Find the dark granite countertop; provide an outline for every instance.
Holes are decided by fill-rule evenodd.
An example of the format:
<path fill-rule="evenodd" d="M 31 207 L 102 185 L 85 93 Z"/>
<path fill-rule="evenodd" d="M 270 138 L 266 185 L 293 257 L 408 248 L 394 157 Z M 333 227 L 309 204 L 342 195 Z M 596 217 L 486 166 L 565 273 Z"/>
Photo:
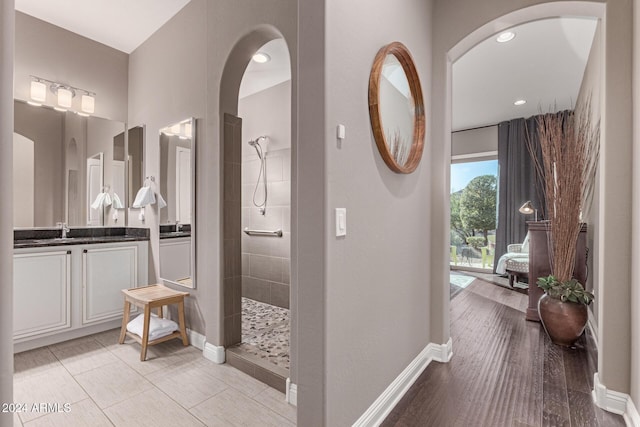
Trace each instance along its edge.
<path fill-rule="evenodd" d="M 67 233 L 67 238 L 61 238 L 61 230 L 57 228 L 49 229 L 44 228 L 30 229 L 20 229 L 14 230 L 14 249 L 23 248 L 31 248 L 53 246 L 82 245 L 86 244 L 109 243 L 133 241 L 142 241 L 149 240 L 149 229 L 145 228 L 117 227 L 90 227 L 88 228 L 71 228 Z"/>
<path fill-rule="evenodd" d="M 162 232 L 159 234 L 159 238 L 162 239 L 176 238 L 185 237 L 190 237 L 192 232 L 188 231 L 174 231 L 172 232 Z"/>
<path fill-rule="evenodd" d="M 187 237 L 191 236 L 191 224 L 180 224 L 178 231 L 176 224 L 163 224 L 159 226 L 159 238 L 162 239 L 174 238 Z"/>

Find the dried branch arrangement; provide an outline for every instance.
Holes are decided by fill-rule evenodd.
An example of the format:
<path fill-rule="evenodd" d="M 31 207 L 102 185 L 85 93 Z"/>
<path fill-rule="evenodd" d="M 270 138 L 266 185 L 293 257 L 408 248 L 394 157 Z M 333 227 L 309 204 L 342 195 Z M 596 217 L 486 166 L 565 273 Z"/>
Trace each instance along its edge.
<path fill-rule="evenodd" d="M 599 120 L 594 122 L 589 100 L 581 109 L 574 112 L 565 112 L 541 115 L 536 118 L 542 161 L 532 153 L 537 152 L 530 138 L 526 139 L 536 171 L 540 177 L 544 187 L 544 195 L 550 227 L 549 245 L 551 272 L 560 283 L 572 280 L 575 261 L 577 240 L 581 227 L 581 214 L 585 214 L 590 207 L 594 188 L 599 156 Z"/>

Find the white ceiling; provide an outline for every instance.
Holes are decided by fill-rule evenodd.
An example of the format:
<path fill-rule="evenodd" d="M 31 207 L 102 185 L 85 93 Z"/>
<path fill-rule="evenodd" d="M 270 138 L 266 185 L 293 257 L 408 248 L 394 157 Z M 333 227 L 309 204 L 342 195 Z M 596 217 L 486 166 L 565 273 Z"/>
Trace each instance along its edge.
<path fill-rule="evenodd" d="M 127 53 L 130 53 L 146 40 L 187 4 L 191 0 L 15 0 L 15 9 L 22 12 Z"/>
<path fill-rule="evenodd" d="M 243 76 L 239 92 L 239 98 L 243 98 L 276 85 L 285 81 L 291 79 L 291 69 L 289 53 L 287 45 L 284 39 L 274 39 L 261 47 L 258 51 L 270 55 L 271 61 L 264 63 L 257 63 L 251 60 L 248 65 Z"/>
<path fill-rule="evenodd" d="M 596 19 L 568 18 L 555 18 L 528 23 L 511 29 L 517 35 L 511 42 L 497 43 L 494 36 L 480 43 L 453 64 L 453 111 L 452 130 L 459 130 L 494 124 L 515 118 L 527 117 L 552 110 L 556 111 L 574 107 L 592 43 L 597 23 Z M 524 99 L 528 102 L 522 106 L 512 104 L 519 99 Z"/>

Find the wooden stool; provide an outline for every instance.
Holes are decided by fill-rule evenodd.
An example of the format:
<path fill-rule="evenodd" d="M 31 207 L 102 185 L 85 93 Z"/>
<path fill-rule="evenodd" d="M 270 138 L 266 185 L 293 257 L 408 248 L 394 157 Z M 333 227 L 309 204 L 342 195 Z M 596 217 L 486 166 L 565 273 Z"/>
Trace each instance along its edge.
<path fill-rule="evenodd" d="M 127 335 L 142 345 L 140 360 L 145 361 L 146 357 L 147 347 L 153 345 L 175 338 L 181 338 L 184 346 L 189 344 L 186 332 L 184 310 L 184 297 L 190 294 L 187 292 L 176 291 L 159 284 L 142 287 L 127 289 L 123 289 L 124 299 L 124 312 L 119 342 L 122 345 Z M 170 334 L 148 342 L 150 317 L 152 308 L 158 308 L 158 316 L 162 318 L 162 306 L 178 303 L 179 330 Z M 131 304 L 142 309 L 144 313 L 143 333 L 142 337 L 127 331 L 127 325 L 129 322 Z"/>

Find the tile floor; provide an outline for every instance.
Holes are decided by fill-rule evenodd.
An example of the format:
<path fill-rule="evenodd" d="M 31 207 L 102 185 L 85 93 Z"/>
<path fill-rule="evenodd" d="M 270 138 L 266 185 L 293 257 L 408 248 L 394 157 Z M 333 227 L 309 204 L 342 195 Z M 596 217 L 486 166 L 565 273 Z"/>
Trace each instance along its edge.
<path fill-rule="evenodd" d="M 218 365 L 202 357 L 202 352 L 194 347 L 184 347 L 176 339 L 149 348 L 147 361 L 139 362 L 140 345 L 129 339 L 122 345 L 118 344 L 119 329 L 106 332 L 14 355 L 14 401 L 33 409 L 33 404 L 59 404 L 60 412 L 36 412 L 31 410 L 14 416 L 14 425 L 27 427 L 42 426 L 80 427 L 117 426 L 276 426 L 281 427 L 296 426 L 296 408 L 285 403 L 283 394 L 227 365 Z M 69 410 L 64 413 L 64 404 L 69 404 Z"/>
<path fill-rule="evenodd" d="M 288 370 L 290 365 L 289 356 L 290 350 L 290 334 L 289 311 L 290 310 L 242 297 L 242 343 L 235 346 L 241 352 L 263 360 L 282 368 Z"/>

